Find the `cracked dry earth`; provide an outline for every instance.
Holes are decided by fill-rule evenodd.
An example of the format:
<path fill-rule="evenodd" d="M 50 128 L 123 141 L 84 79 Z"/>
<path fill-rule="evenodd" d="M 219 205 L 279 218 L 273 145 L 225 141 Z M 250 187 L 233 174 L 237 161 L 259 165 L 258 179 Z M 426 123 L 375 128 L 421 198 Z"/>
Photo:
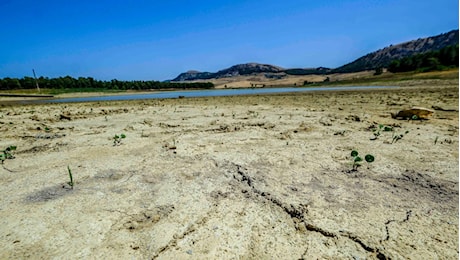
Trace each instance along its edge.
<path fill-rule="evenodd" d="M 387 90 L 300 93 L 294 94 L 68 104 L 27 105 L 3 105 L 0 109 L 1 148 L 16 144 L 15 159 L 7 160 L 0 169 L 0 259 L 53 259 L 72 258 L 95 259 L 458 259 L 458 83 L 449 86 L 427 86 Z M 389 113 L 412 106 L 437 107 L 431 119 L 423 121 L 394 120 Z M 376 160 L 352 172 L 350 153 L 354 148 L 362 154 L 372 153 Z M 393 132 L 384 132 L 375 140 L 371 140 L 379 123 L 393 127 Z M 68 185 L 67 165 L 71 168 L 75 184 L 72 190 Z M 112 137 L 122 133 L 126 134 L 120 145 L 114 147 Z M 392 143 L 392 136 L 402 134 L 403 138 Z"/>

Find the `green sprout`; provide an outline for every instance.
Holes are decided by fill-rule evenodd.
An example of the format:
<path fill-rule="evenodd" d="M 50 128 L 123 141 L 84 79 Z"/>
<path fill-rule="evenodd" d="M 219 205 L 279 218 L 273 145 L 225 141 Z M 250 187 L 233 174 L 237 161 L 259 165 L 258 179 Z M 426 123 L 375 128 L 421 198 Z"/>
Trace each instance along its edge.
<path fill-rule="evenodd" d="M 357 171 L 359 166 L 363 165 L 361 163 L 363 160 L 361 156 L 360 158 L 358 151 L 354 150 L 352 150 L 351 155 L 353 158 L 352 172 L 353 171 Z M 364 160 L 368 163 L 372 163 L 375 159 L 374 155 L 368 154 L 366 156 L 365 154 Z"/>
<path fill-rule="evenodd" d="M 374 137 L 371 138 L 371 140 L 375 140 L 382 134 L 380 133 L 381 131 L 388 132 L 393 131 L 393 127 L 389 126 L 386 126 L 382 124 L 379 124 L 378 128 L 375 130 L 374 131 Z"/>
<path fill-rule="evenodd" d="M 74 184 L 73 179 L 72 173 L 70 168 L 69 166 L 67 167 L 68 171 L 70 180 L 67 184 L 73 189 Z"/>
<path fill-rule="evenodd" d="M 409 131 L 405 131 L 405 133 L 403 134 L 399 134 L 393 135 L 393 137 L 392 144 L 396 142 L 404 137 L 404 135 L 409 133 Z"/>
<path fill-rule="evenodd" d="M 121 144 L 121 140 L 127 137 L 126 136 L 126 135 L 122 133 L 123 134 L 117 135 L 116 134 L 113 138 L 113 142 L 114 146 L 120 145 Z"/>
<path fill-rule="evenodd" d="M 5 160 L 9 159 L 13 159 L 15 158 L 13 154 L 11 152 L 16 150 L 16 146 L 9 146 L 1 152 L 0 157 L 1 164 L 3 164 Z"/>

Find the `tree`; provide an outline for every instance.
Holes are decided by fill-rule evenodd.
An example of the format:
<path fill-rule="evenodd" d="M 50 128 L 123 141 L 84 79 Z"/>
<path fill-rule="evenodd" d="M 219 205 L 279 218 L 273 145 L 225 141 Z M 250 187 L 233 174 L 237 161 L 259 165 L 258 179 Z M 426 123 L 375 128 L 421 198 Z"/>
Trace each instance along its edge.
<path fill-rule="evenodd" d="M 437 51 L 433 51 L 421 54 L 414 55 L 397 60 L 393 60 L 389 65 L 388 70 L 392 72 L 402 72 L 418 70 L 419 71 L 425 71 L 440 70 L 451 67 L 458 67 L 459 63 L 458 52 L 459 54 L 459 45 L 458 44 L 454 45 L 448 46 Z"/>
<path fill-rule="evenodd" d="M 381 75 L 383 72 L 383 68 L 381 67 L 379 67 L 375 69 L 375 71 L 374 76 L 379 75 Z"/>
<path fill-rule="evenodd" d="M 393 60 L 388 67 L 388 70 L 391 72 L 399 72 L 401 62 L 399 61 L 401 60 Z"/>
<path fill-rule="evenodd" d="M 434 57 L 431 57 L 427 59 L 428 65 L 427 69 L 430 71 L 433 70 L 440 70 L 441 68 L 441 64 L 438 59 Z"/>
<path fill-rule="evenodd" d="M 3 84 L 1 85 L 5 85 L 3 87 L 3 89 L 7 90 L 18 89 L 22 88 L 21 87 L 21 85 L 18 79 L 12 78 L 8 78 L 8 77 L 3 79 Z"/>

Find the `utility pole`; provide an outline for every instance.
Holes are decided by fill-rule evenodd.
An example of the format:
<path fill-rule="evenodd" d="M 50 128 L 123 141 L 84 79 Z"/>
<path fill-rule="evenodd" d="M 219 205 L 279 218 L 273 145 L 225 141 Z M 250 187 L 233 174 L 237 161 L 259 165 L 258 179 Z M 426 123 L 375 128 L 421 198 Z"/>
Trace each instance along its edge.
<path fill-rule="evenodd" d="M 40 91 L 39 84 L 38 83 L 34 69 L 32 69 L 35 80 L 36 86 L 39 93 Z"/>

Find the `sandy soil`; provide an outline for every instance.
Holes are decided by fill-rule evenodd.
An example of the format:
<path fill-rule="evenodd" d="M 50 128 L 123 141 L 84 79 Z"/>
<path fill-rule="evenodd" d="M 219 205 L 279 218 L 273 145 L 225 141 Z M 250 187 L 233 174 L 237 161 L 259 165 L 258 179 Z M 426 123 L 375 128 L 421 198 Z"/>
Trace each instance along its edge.
<path fill-rule="evenodd" d="M 65 104 L 15 106 L 5 105 L 0 108 L 0 148 L 17 145 L 14 159 L 6 160 L 0 170 L 0 259 L 76 259 L 412 259 L 457 259 L 459 255 L 458 230 L 458 145 L 458 83 L 445 86 L 406 87 L 402 89 L 251 96 Z M 389 114 L 411 106 L 433 107 L 437 109 L 431 119 L 423 121 L 395 120 Z M 376 160 L 370 164 L 365 163 L 353 172 L 350 153 L 353 149 L 374 155 Z M 371 140 L 379 123 L 393 127 L 393 132 L 382 132 L 376 140 Z M 126 134 L 120 145 L 113 146 L 113 135 Z M 72 190 L 68 184 L 68 165 L 72 171 L 75 184 Z M 394 136 L 403 134 L 402 139 L 392 143 Z"/>
<path fill-rule="evenodd" d="M 188 82 L 212 82 L 215 86 L 216 89 L 231 88 L 240 88 L 259 87 L 294 86 L 292 85 L 303 86 L 305 81 L 312 82 L 323 82 L 327 77 L 332 81 L 339 81 L 372 77 L 375 71 L 371 71 L 366 71 L 350 73 L 342 73 L 323 75 L 288 75 L 284 73 L 257 73 L 249 75 L 241 75 L 229 77 L 225 77 L 214 79 L 187 81 Z M 273 77 L 265 76 L 267 75 L 273 75 Z"/>

